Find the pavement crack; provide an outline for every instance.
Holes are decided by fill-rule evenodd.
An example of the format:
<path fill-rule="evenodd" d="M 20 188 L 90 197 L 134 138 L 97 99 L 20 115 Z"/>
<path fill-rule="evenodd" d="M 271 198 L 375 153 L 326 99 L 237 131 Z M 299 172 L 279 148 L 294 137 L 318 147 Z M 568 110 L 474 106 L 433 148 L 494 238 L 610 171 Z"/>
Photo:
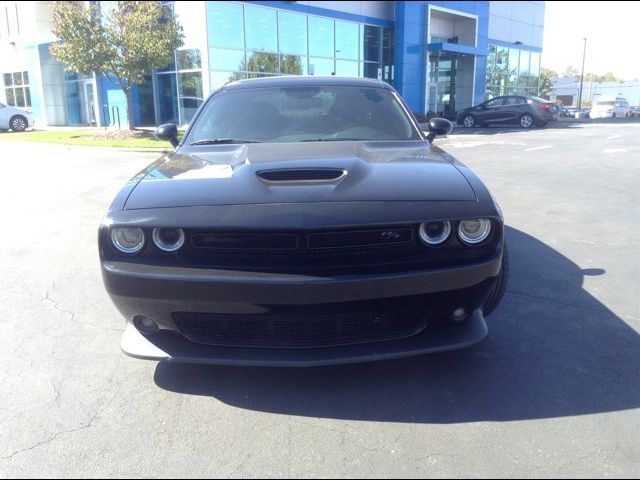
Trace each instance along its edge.
<path fill-rule="evenodd" d="M 35 449 L 41 446 L 51 443 L 61 436 L 67 434 L 71 434 L 91 427 L 93 423 L 96 419 L 98 415 L 96 413 L 89 421 L 80 426 L 75 428 L 54 433 L 52 436 L 45 440 L 40 441 L 28 447 L 16 451 L 7 456 L 3 457 L 3 460 L 12 460 L 16 456 L 21 454 Z"/>

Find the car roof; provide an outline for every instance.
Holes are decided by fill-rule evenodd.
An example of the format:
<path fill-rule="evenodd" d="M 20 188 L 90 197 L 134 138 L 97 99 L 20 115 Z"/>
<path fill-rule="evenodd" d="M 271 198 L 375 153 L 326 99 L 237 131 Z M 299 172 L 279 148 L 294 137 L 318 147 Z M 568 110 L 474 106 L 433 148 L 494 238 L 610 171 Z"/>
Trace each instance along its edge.
<path fill-rule="evenodd" d="M 376 79 L 357 77 L 323 76 L 314 76 L 289 75 L 285 76 L 279 76 L 250 79 L 234 81 L 226 84 L 222 87 L 222 91 L 227 91 L 247 89 L 279 87 L 306 86 L 348 86 L 378 88 L 392 89 L 392 87 L 383 81 Z"/>

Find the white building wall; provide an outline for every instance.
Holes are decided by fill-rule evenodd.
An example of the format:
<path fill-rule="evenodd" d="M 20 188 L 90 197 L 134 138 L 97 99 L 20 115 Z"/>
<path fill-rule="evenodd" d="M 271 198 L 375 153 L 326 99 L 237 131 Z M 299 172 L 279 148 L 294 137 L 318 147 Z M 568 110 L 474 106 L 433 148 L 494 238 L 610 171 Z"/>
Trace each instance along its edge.
<path fill-rule="evenodd" d="M 545 5 L 545 1 L 491 1 L 489 8 L 489 30 L 488 34 L 489 38 L 511 43 L 520 42 L 528 46 L 532 46 L 542 48 L 544 23 Z"/>

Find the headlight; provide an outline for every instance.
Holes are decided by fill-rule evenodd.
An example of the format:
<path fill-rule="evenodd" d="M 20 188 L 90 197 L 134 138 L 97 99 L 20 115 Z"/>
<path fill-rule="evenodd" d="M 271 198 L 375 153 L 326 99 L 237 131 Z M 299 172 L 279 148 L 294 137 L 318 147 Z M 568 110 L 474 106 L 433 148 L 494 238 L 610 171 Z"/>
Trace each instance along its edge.
<path fill-rule="evenodd" d="M 117 249 L 123 253 L 132 254 L 139 252 L 144 247 L 145 239 L 144 232 L 139 228 L 114 228 L 111 232 L 111 238 L 112 242 Z"/>
<path fill-rule="evenodd" d="M 429 222 L 420 224 L 419 235 L 422 242 L 426 244 L 433 245 L 440 244 L 447 240 L 451 232 L 451 225 L 449 221 L 440 221 L 436 222 Z"/>
<path fill-rule="evenodd" d="M 166 252 L 172 252 L 176 251 L 183 246 L 185 239 L 184 231 L 180 228 L 155 228 L 153 231 L 152 236 L 154 244 L 160 249 Z"/>
<path fill-rule="evenodd" d="M 491 221 L 487 219 L 472 219 L 460 221 L 458 232 L 460 239 L 465 243 L 472 245 L 477 244 L 485 240 L 488 236 L 491 230 Z"/>

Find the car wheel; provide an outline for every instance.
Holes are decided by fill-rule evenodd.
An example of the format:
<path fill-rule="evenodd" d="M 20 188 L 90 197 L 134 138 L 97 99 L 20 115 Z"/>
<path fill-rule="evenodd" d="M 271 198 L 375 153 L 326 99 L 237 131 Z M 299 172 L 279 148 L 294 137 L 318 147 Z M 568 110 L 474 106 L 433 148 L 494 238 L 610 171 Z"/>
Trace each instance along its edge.
<path fill-rule="evenodd" d="M 502 264 L 498 276 L 496 283 L 493 289 L 484 304 L 483 311 L 485 317 L 495 310 L 500 303 L 505 293 L 508 281 L 509 273 L 509 258 L 507 246 L 505 241 L 503 252 Z"/>
<path fill-rule="evenodd" d="M 27 119 L 24 117 L 20 115 L 15 115 L 17 116 L 12 117 L 10 121 L 10 125 L 11 129 L 15 132 L 21 132 L 25 131 L 28 125 Z"/>
<path fill-rule="evenodd" d="M 475 126 L 475 119 L 472 115 L 468 115 L 463 118 L 463 125 L 467 128 L 471 128 Z"/>
<path fill-rule="evenodd" d="M 534 122 L 530 114 L 523 114 L 520 118 L 520 125 L 524 128 L 530 128 L 532 127 Z"/>

